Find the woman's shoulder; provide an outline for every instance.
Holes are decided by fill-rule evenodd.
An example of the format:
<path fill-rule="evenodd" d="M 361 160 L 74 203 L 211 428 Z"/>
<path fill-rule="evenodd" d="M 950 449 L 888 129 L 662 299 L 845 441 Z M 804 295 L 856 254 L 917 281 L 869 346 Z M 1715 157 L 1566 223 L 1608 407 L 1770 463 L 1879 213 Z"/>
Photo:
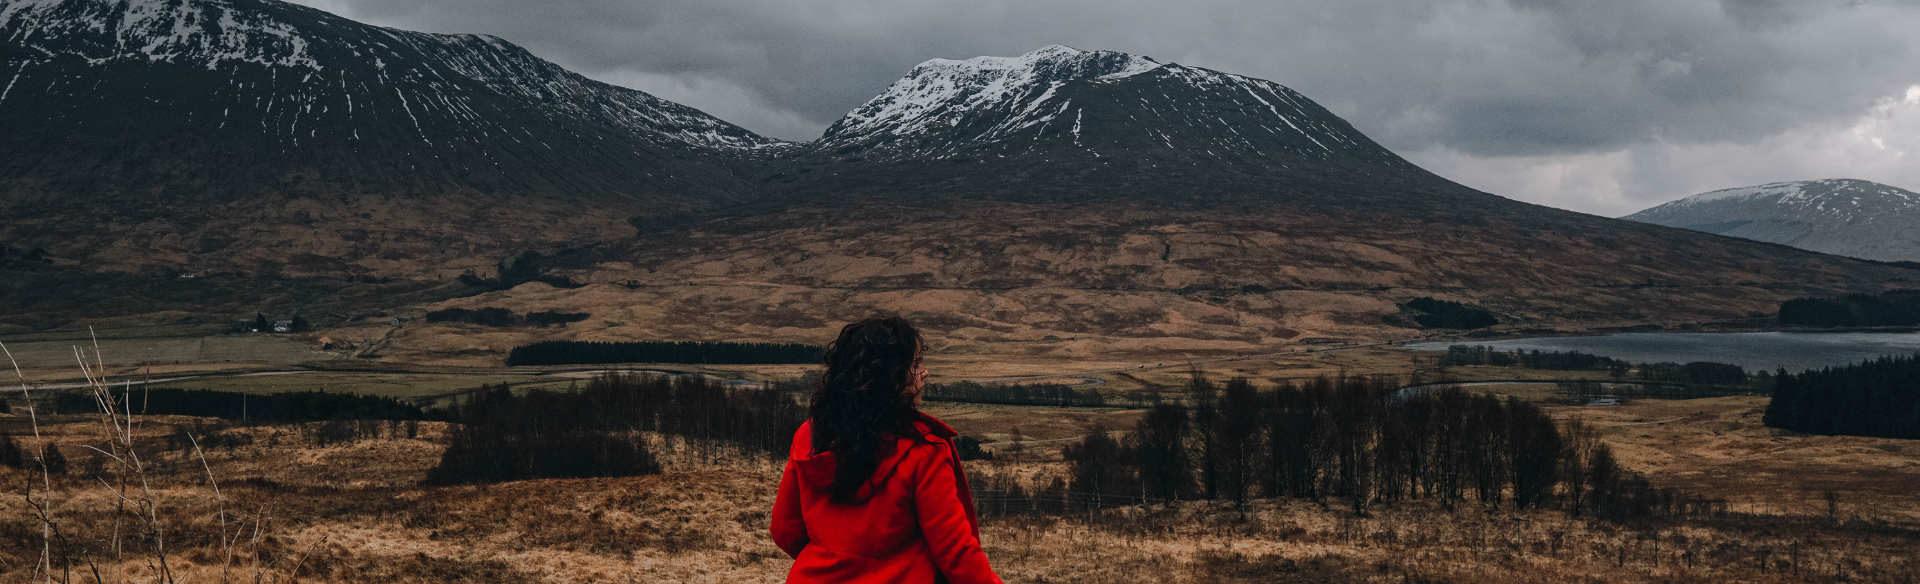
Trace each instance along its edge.
<path fill-rule="evenodd" d="M 943 443 L 959 434 L 953 428 L 931 415 L 924 412 L 915 412 L 916 418 L 913 423 L 917 428 L 930 438 L 937 438 Z"/>
<path fill-rule="evenodd" d="M 898 436 L 899 440 L 920 443 L 940 445 L 948 444 L 955 433 L 951 428 L 931 416 L 921 413 L 916 413 L 916 418 L 907 424 L 907 429 L 904 435 Z"/>
<path fill-rule="evenodd" d="M 920 412 L 911 424 L 912 431 L 909 435 L 897 437 L 899 446 L 905 449 L 909 456 L 924 458 L 937 458 L 950 455 L 953 447 L 951 441 L 957 434 L 952 428 L 929 415 Z"/>
<path fill-rule="evenodd" d="M 910 443 L 917 446 L 924 445 L 945 446 L 950 444 L 950 440 L 935 433 L 931 432 L 926 428 L 916 424 L 915 431 L 911 434 L 901 438 L 902 441 Z"/>

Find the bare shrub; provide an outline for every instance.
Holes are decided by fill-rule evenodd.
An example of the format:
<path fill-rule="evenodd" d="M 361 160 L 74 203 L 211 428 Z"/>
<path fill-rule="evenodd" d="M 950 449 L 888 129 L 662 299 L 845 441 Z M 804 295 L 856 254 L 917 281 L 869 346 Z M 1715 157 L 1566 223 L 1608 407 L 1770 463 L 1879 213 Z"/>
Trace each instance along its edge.
<path fill-rule="evenodd" d="M 249 518 L 229 512 L 224 494 L 192 433 L 185 435 L 192 454 L 197 456 L 213 494 L 213 504 L 204 518 L 185 517 L 179 501 L 162 501 L 156 484 L 155 459 L 142 449 L 151 446 L 136 430 L 143 420 L 125 408 L 131 385 L 120 387 L 120 396 L 104 377 L 105 368 L 95 343 L 92 363 L 87 363 L 88 352 L 75 346 L 75 358 L 95 403 L 100 443 L 82 447 L 89 452 L 84 472 L 92 481 L 55 480 L 53 476 L 65 473 L 69 462 L 60 447 L 42 434 L 37 411 L 17 362 L 13 364 L 27 408 L 33 443 L 21 450 L 22 466 L 38 473 L 37 480 L 26 481 L 23 495 L 39 533 L 39 553 L 27 581 L 72 583 L 82 581 L 128 581 L 136 575 L 169 584 L 184 580 L 179 550 L 191 547 L 191 542 L 211 542 L 223 560 L 203 548 L 193 548 L 193 557 L 220 563 L 220 581 L 231 582 L 242 540 L 247 542 L 246 554 L 254 559 L 248 576 L 256 583 L 296 576 L 306 558 L 321 542 L 313 542 L 290 563 L 283 562 L 289 555 L 276 555 L 273 536 L 266 530 L 264 507 Z M 182 532 L 180 525 L 211 524 L 215 533 Z M 85 490 L 96 485 L 106 492 L 104 498 Z M 2 343 L 0 351 L 13 358 Z"/>

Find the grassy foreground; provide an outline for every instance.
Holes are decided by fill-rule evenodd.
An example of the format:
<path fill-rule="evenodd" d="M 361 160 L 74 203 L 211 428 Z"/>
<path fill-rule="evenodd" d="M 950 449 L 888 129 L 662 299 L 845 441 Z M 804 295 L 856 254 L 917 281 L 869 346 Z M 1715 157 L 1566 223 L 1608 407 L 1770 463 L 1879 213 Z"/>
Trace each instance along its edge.
<path fill-rule="evenodd" d="M 1555 415 L 1584 417 L 1598 424 L 1627 461 L 1661 481 L 1680 481 L 1729 500 L 1727 512 L 1693 519 L 1617 524 L 1569 516 L 1565 513 L 1403 503 L 1357 517 L 1338 501 L 1259 500 L 1242 509 L 1225 502 L 1188 502 L 1047 516 L 993 514 L 994 494 L 982 493 L 985 544 L 996 566 L 1010 582 L 1913 582 L 1920 569 L 1920 527 L 1911 486 L 1920 475 L 1920 448 L 1900 441 L 1792 435 L 1757 426 L 1755 397 L 1667 402 L 1651 400 L 1620 408 L 1558 408 Z M 444 426 L 371 424 L 351 439 L 329 441 L 303 426 L 245 427 L 186 417 L 139 418 L 130 444 L 143 458 L 172 581 L 309 580 L 336 582 L 780 582 L 789 563 L 764 535 L 779 468 L 766 460 L 721 459 L 664 446 L 665 474 L 630 478 L 526 481 L 486 486 L 428 487 L 419 483 L 440 455 Z M 50 512 L 71 564 L 54 581 L 134 581 L 161 581 L 152 533 L 124 512 L 100 478 L 112 476 L 105 458 L 83 446 L 107 447 L 100 421 L 90 416 L 42 417 L 39 430 L 69 458 L 68 473 L 49 476 L 0 467 L 0 582 L 32 582 L 43 539 L 35 504 Z M 979 484 L 1004 475 L 1035 482 L 1058 469 L 1058 436 L 1092 424 L 1116 425 L 1127 412 L 962 405 L 932 408 L 968 434 L 1030 438 L 1016 454 L 1003 439 L 997 461 L 968 463 Z M 0 417 L 5 433 L 31 434 L 27 418 Z M 117 524 L 123 545 L 119 557 L 102 543 L 113 539 Z M 206 447 L 197 455 L 186 433 Z"/>

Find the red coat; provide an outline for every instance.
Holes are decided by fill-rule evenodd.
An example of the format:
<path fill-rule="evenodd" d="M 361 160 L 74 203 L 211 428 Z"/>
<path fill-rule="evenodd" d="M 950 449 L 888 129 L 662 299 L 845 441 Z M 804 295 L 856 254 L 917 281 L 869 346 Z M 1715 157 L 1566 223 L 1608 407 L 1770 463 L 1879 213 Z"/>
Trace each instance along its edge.
<path fill-rule="evenodd" d="M 890 449 L 882 449 L 882 458 L 871 480 L 857 492 L 858 504 L 832 504 L 826 490 L 834 477 L 835 463 L 832 453 L 812 453 L 811 422 L 803 424 L 796 433 L 771 518 L 771 535 L 778 546 L 796 560 L 788 575 L 789 583 L 901 583 L 1000 584 L 979 544 L 978 523 L 963 469 L 951 440 L 956 431 L 933 417 L 922 414 L 916 425 L 926 435 L 895 439 Z"/>

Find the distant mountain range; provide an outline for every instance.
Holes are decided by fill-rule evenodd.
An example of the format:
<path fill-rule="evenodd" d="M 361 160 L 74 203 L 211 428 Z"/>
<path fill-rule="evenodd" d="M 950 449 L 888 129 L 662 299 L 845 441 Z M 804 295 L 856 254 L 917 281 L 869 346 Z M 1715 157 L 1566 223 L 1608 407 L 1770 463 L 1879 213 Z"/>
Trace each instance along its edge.
<path fill-rule="evenodd" d="M 1021 56 L 927 61 L 831 127 L 819 141 L 798 145 L 761 171 L 757 197 L 745 204 L 682 217 L 677 224 L 555 261 L 551 267 L 575 280 L 624 283 L 612 322 L 644 324 L 568 330 L 574 338 L 712 338 L 726 334 L 799 340 L 830 332 L 832 324 L 874 313 L 910 314 L 941 331 L 943 351 L 1038 351 L 1069 354 L 1121 350 L 1246 349 L 1290 340 L 1399 336 L 1418 326 L 1407 302 L 1424 295 L 1482 306 L 1520 327 L 1605 327 L 1711 319 L 1744 319 L 1774 311 L 1785 298 L 1913 281 L 1920 272 L 1521 203 L 1466 188 L 1410 164 L 1303 95 L 1274 83 L 1126 54 L 1051 46 Z M 486 301 L 595 311 L 604 293 L 515 290 Z"/>
<path fill-rule="evenodd" d="M 1314 335 L 1367 336 L 1415 327 L 1402 304 L 1425 295 L 1488 307 L 1509 323 L 1608 325 L 1744 317 L 1794 295 L 1877 288 L 1914 279 L 1920 272 L 1526 204 L 1469 189 L 1414 166 L 1302 94 L 1268 81 L 1120 53 L 1049 46 L 1021 56 L 926 61 L 806 144 L 766 139 L 688 107 L 583 78 L 495 37 L 423 34 L 375 27 L 273 0 L 0 0 L 0 149 L 20 155 L 0 158 L 0 243 L 55 265 L 91 270 L 417 279 L 498 272 L 501 259 L 542 250 L 537 269 L 598 286 L 558 291 L 537 283 L 490 294 L 493 302 L 589 311 L 603 317 L 560 331 L 578 338 L 813 338 L 833 322 L 881 311 L 918 315 L 959 344 L 1041 339 L 1153 339 L 1152 346 L 1243 347 Z"/>
<path fill-rule="evenodd" d="M 1625 219 L 1779 244 L 1827 253 L 1881 261 L 1920 261 L 1920 193 L 1873 182 L 1849 179 L 1820 180 L 1773 183 L 1755 186 L 1720 190 L 1695 195 L 1629 215 Z"/>

